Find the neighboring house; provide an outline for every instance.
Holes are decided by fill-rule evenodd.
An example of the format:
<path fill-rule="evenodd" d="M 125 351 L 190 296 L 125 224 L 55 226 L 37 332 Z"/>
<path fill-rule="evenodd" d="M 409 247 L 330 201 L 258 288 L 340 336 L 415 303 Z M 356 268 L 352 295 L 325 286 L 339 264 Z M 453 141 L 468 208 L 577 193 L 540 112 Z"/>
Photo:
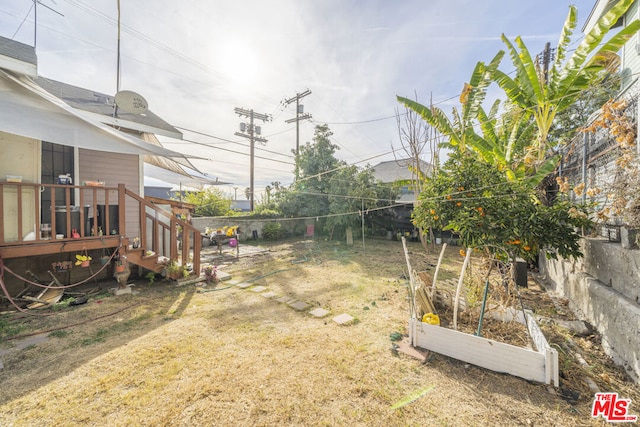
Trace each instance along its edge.
<path fill-rule="evenodd" d="M 0 261 L 29 259 L 35 255 L 61 254 L 96 249 L 106 250 L 124 246 L 125 252 L 129 238 L 140 237 L 142 248 L 166 255 L 174 260 L 179 256 L 173 228 L 178 224 L 191 234 L 190 225 L 178 223 L 174 217 L 165 217 L 150 203 L 144 201 L 143 175 L 145 161 L 163 160 L 192 167 L 184 155 L 164 148 L 156 140 L 155 133 L 181 139 L 181 133 L 149 110 L 141 114 L 133 114 L 120 109 L 116 112 L 113 97 L 37 76 L 37 59 L 33 47 L 0 37 Z M 130 262 L 145 266 L 145 261 L 135 253 L 128 253 Z M 38 267 L 25 261 L 26 268 L 34 270 Z M 148 262 L 151 270 L 155 266 Z"/>
<path fill-rule="evenodd" d="M 618 53 L 621 60 L 620 66 L 622 79 L 621 84 L 621 95 L 638 85 L 637 84 L 640 71 L 640 34 L 637 34 L 628 41 Z M 597 0 L 582 30 L 585 35 L 595 26 L 598 20 L 616 4 L 619 0 Z M 640 18 L 639 2 L 635 1 L 628 10 L 626 14 L 616 23 L 611 31 L 614 32 L 617 27 L 625 27 L 628 23 Z M 632 95 L 637 96 L 637 92 Z"/>
<path fill-rule="evenodd" d="M 399 159 L 395 160 L 382 162 L 372 167 L 373 174 L 376 180 L 384 184 L 398 184 L 399 190 L 399 196 L 395 201 L 398 203 L 412 203 L 416 200 L 416 196 L 410 182 L 415 176 L 411 169 L 413 163 L 413 159 Z M 432 167 L 428 162 L 421 161 L 421 172 L 427 176 L 431 174 Z"/>
<path fill-rule="evenodd" d="M 413 159 L 399 159 L 379 163 L 371 168 L 376 181 L 389 186 L 393 199 L 389 201 L 389 205 L 395 205 L 382 211 L 378 214 L 371 216 L 371 220 L 382 229 L 386 231 L 387 236 L 396 236 L 397 232 L 407 233 L 411 233 L 415 228 L 411 222 L 411 217 L 413 209 L 413 204 L 417 197 L 410 182 L 415 178 L 415 174 L 412 170 Z M 421 172 L 426 175 L 430 175 L 432 171 L 432 167 L 428 162 L 421 161 Z"/>

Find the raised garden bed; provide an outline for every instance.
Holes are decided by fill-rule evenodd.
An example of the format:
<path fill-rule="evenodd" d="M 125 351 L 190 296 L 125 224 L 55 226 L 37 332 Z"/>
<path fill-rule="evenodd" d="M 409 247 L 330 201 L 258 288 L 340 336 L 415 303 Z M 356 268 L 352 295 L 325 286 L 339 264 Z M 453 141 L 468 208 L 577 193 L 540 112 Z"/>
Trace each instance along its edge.
<path fill-rule="evenodd" d="M 439 326 L 421 322 L 417 319 L 409 319 L 409 338 L 413 346 L 422 348 L 491 370 L 509 374 L 529 380 L 559 386 L 558 352 L 550 346 L 533 317 L 531 312 L 525 312 L 526 316 L 522 316 L 522 311 L 518 311 L 514 319 L 515 310 L 506 310 L 506 316 L 503 320 L 510 321 L 509 316 L 515 321 L 525 324 L 536 349 L 521 347 Z"/>

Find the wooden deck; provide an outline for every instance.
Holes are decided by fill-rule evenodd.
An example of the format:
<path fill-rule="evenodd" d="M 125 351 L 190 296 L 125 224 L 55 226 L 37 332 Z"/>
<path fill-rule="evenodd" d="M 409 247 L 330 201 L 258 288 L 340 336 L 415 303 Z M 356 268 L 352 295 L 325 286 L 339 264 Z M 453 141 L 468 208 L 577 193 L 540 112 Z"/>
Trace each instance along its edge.
<path fill-rule="evenodd" d="M 192 263 L 192 271 L 199 274 L 201 244 L 200 231 L 191 225 L 129 190 L 122 183 L 116 187 L 78 186 L 68 185 L 0 182 L 0 258 L 6 259 L 98 249 L 123 247 L 129 262 L 147 267 L 150 260 L 144 255 L 149 251 L 182 265 Z M 42 194 L 47 194 L 51 203 L 43 208 L 50 211 L 50 237 L 42 234 Z M 138 237 L 141 246 L 134 250 L 129 246 L 134 237 Z M 65 235 L 55 231 L 65 230 Z M 114 205 L 118 212 L 111 212 Z M 113 234 L 106 232 L 111 229 Z"/>

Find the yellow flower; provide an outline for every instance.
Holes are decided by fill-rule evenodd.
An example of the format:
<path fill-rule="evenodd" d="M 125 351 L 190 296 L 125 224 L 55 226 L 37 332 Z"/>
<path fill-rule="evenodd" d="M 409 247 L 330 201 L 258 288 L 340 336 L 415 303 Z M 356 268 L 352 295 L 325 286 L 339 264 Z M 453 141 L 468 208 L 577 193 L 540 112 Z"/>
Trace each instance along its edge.
<path fill-rule="evenodd" d="M 461 255 L 459 256 L 465 257 L 466 255 L 466 253 L 464 249 L 460 249 L 459 254 Z"/>

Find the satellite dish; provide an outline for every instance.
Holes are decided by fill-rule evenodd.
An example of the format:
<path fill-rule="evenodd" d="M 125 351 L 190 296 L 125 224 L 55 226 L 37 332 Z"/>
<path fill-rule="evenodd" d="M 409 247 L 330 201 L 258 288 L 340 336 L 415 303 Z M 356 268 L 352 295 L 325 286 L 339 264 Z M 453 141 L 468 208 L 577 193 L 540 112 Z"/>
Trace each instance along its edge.
<path fill-rule="evenodd" d="M 122 110 L 129 113 L 136 114 L 141 114 L 147 111 L 148 107 L 148 104 L 144 97 L 137 93 L 132 91 L 124 90 L 118 92 L 114 97 L 117 107 Z"/>

